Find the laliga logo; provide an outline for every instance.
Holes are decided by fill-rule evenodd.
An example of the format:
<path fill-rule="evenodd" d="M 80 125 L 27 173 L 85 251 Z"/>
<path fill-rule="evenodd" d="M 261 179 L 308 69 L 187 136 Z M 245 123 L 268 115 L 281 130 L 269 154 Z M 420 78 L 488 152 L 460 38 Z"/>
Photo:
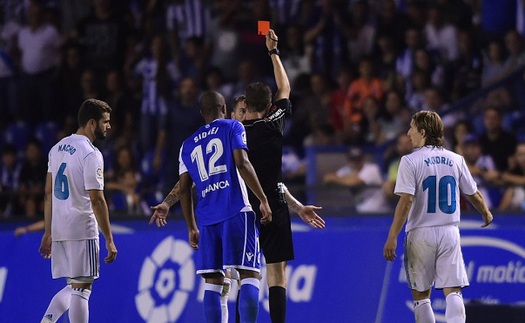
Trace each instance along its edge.
<path fill-rule="evenodd" d="M 521 261 L 515 261 L 509 260 L 507 265 L 493 266 L 495 265 L 486 265 L 478 266 L 476 271 L 475 261 L 471 261 L 466 267 L 470 282 L 475 281 L 475 283 L 495 283 L 499 284 L 506 283 L 525 283 L 525 266 L 521 265 Z M 495 248 L 506 251 L 520 257 L 522 261 L 525 260 L 525 249 L 518 244 L 505 240 L 493 237 L 473 236 L 461 237 L 461 243 L 462 247 L 478 247 Z M 438 299 L 432 302 L 433 309 L 445 309 L 447 301 Z M 436 322 L 446 322 L 445 314 L 435 313 Z M 402 266 L 399 278 L 400 282 L 406 282 L 405 270 Z M 412 300 L 407 300 L 405 304 L 413 313 L 413 304 Z"/>
<path fill-rule="evenodd" d="M 175 239 L 170 236 L 159 243 L 151 255 L 144 260 L 141 271 L 138 284 L 138 293 L 135 297 L 135 302 L 137 310 L 142 318 L 148 322 L 175 322 L 184 310 L 190 291 L 194 290 L 195 280 L 195 270 L 192 257 L 193 251 L 187 242 Z"/>

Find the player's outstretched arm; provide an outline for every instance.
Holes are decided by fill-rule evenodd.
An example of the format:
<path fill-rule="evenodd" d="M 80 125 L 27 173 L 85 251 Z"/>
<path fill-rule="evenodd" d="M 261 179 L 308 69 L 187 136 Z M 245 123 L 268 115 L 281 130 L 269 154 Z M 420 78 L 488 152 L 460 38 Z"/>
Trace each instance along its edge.
<path fill-rule="evenodd" d="M 389 261 L 395 260 L 396 256 L 397 238 L 402 229 L 405 222 L 408 216 L 409 211 L 413 202 L 414 196 L 409 194 L 403 193 L 401 195 L 395 210 L 394 219 L 392 224 L 390 228 L 388 236 L 384 246 L 384 258 Z"/>
<path fill-rule="evenodd" d="M 289 98 L 291 90 L 290 83 L 283 65 L 280 59 L 279 55 L 275 54 L 270 55 L 272 62 L 274 74 L 275 79 L 277 87 L 277 91 L 274 98 L 274 102 L 284 98 Z M 274 31 L 275 30 L 270 29 L 266 35 L 266 45 L 268 52 L 270 52 L 277 49 L 278 42 L 278 38 Z"/>
<path fill-rule="evenodd" d="M 322 207 L 311 205 L 304 205 L 293 196 L 285 186 L 285 196 L 289 209 L 294 212 L 298 214 L 301 219 L 311 227 L 320 229 L 325 228 L 325 222 L 316 212 L 316 210 L 321 210 Z"/>
<path fill-rule="evenodd" d="M 45 220 L 41 220 L 36 222 L 29 225 L 16 228 L 14 232 L 15 236 L 19 236 L 30 232 L 40 231 L 45 229 Z"/>
<path fill-rule="evenodd" d="M 467 198 L 479 213 L 481 213 L 484 224 L 480 227 L 486 227 L 491 224 L 493 220 L 493 216 L 486 203 L 482 195 L 478 190 L 475 194 L 471 195 L 467 195 Z"/>
<path fill-rule="evenodd" d="M 105 263 L 109 263 L 113 262 L 116 258 L 117 254 L 117 250 L 114 242 L 110 223 L 109 218 L 109 212 L 105 198 L 103 190 L 89 190 L 89 195 L 92 205 L 93 211 L 97 220 L 100 229 L 105 238 L 106 242 L 106 248 L 108 253 L 106 258 L 104 259 Z"/>
<path fill-rule="evenodd" d="M 267 197 L 263 191 L 254 169 L 248 158 L 246 151 L 243 149 L 235 149 L 233 153 L 236 166 L 241 176 L 247 185 L 253 192 L 260 201 L 260 210 L 262 215 L 261 222 L 262 224 L 266 224 L 272 221 L 272 212 L 268 203 Z"/>
<path fill-rule="evenodd" d="M 52 177 L 51 173 L 47 173 L 45 186 L 44 209 L 44 233 L 39 250 L 39 253 L 46 259 L 50 258 L 51 254 L 51 244 L 52 240 L 51 235 L 52 208 Z"/>
<path fill-rule="evenodd" d="M 148 224 L 150 225 L 154 222 L 156 222 L 157 227 L 164 227 L 167 223 L 167 218 L 169 211 L 169 209 L 179 201 L 180 180 L 175 185 L 170 192 L 161 203 L 155 206 L 149 207 L 154 210 L 154 212 L 150 219 Z"/>
<path fill-rule="evenodd" d="M 188 172 L 183 172 L 185 173 L 180 174 L 180 181 L 179 196 L 184 217 L 187 225 L 188 231 L 189 242 L 191 247 L 198 250 L 199 238 L 199 231 L 196 223 L 193 205 L 192 194 L 191 190 L 192 186 L 192 180 Z"/>

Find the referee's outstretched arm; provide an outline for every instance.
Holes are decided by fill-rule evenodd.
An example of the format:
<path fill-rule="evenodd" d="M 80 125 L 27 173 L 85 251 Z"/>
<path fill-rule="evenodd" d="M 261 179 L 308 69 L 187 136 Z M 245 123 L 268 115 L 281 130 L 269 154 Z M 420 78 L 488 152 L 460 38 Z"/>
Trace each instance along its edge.
<path fill-rule="evenodd" d="M 289 98 L 290 92 L 291 90 L 289 81 L 285 70 L 280 59 L 278 50 L 273 52 L 271 51 L 277 49 L 278 42 L 278 38 L 275 33 L 271 28 L 266 35 L 266 45 L 271 58 L 273 67 L 275 80 L 277 85 L 277 91 L 274 98 L 274 102 L 284 98 Z"/>

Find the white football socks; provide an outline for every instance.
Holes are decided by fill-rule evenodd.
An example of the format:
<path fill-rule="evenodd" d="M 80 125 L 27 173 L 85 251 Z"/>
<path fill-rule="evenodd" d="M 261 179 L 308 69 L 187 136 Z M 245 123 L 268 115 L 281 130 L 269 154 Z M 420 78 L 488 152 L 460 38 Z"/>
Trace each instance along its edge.
<path fill-rule="evenodd" d="M 461 292 L 451 292 L 446 298 L 446 307 L 445 316 L 447 323 L 466 323 L 466 312 Z"/>
<path fill-rule="evenodd" d="M 69 309 L 71 297 L 72 290 L 70 285 L 66 285 L 63 289 L 56 293 L 52 299 L 46 311 L 41 323 L 54 323 L 60 318 L 63 313 Z"/>
<path fill-rule="evenodd" d="M 431 306 L 431 304 L 430 299 L 422 299 L 424 300 L 414 301 L 414 311 L 416 323 L 435 323 L 435 318 L 433 310 Z"/>
<path fill-rule="evenodd" d="M 69 318 L 70 322 L 81 323 L 89 323 L 89 308 L 88 304 L 90 295 L 92 290 L 80 288 L 72 288 L 72 292 L 69 313 Z"/>

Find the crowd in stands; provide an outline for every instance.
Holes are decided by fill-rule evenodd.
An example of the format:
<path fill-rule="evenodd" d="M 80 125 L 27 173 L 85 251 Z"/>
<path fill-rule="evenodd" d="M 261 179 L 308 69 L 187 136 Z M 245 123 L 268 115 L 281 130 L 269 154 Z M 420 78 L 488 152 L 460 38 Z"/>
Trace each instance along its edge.
<path fill-rule="evenodd" d="M 424 109 L 441 113 L 446 129 L 447 147 L 463 155 L 471 171 L 490 198 L 492 208 L 507 211 L 523 210 L 525 191 L 525 104 L 519 89 L 523 82 L 503 83 L 479 98 L 473 106 L 457 107 L 454 102 L 504 80 L 525 64 L 525 40 L 518 28 L 486 29 L 479 1 L 465 0 L 282 0 L 3 0 L 0 9 L 0 218 L 22 217 L 37 218 L 42 215 L 43 190 L 47 166 L 47 152 L 59 139 L 76 131 L 76 113 L 84 99 L 95 98 L 107 101 L 112 108 L 110 137 L 98 145 L 105 158 L 106 186 L 111 208 L 124 214 L 149 215 L 148 206 L 163 196 L 178 179 L 178 154 L 181 142 L 203 124 L 198 105 L 199 94 L 205 90 L 217 90 L 226 97 L 229 108 L 250 82 L 263 81 L 273 86 L 271 65 L 264 46 L 264 37 L 257 35 L 257 20 L 269 20 L 279 36 L 280 55 L 291 82 L 294 113 L 286 128 L 283 170 L 286 181 L 303 185 L 308 161 L 305 157 L 307 147 L 344 145 L 349 147 L 348 164 L 335 174 L 326 174 L 318 185 L 345 187 L 355 197 L 357 212 L 390 212 L 395 199 L 392 192 L 399 156 L 410 151 L 411 146 L 406 134 L 412 113 Z M 366 158 L 362 147 L 372 147 L 384 153 L 384 159 Z"/>

